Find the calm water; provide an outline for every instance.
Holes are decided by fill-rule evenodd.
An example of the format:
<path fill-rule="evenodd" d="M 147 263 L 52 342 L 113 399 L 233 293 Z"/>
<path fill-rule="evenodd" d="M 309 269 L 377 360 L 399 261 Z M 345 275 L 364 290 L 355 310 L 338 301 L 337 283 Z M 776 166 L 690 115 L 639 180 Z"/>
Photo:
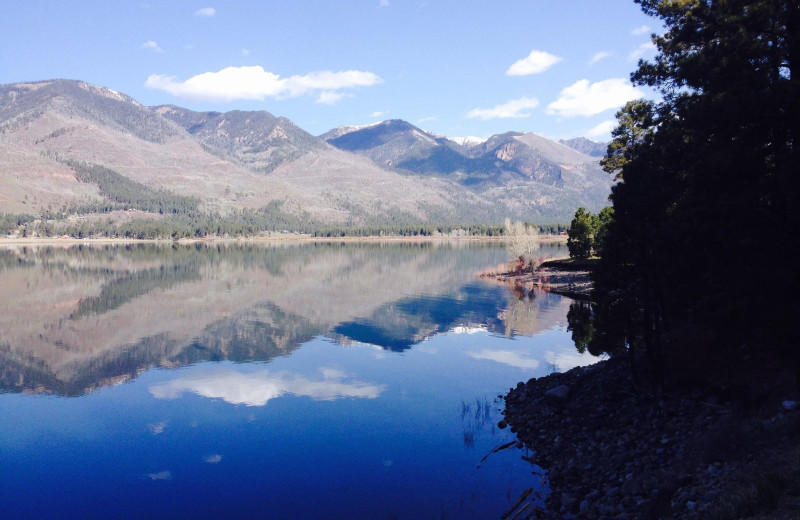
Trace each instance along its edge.
<path fill-rule="evenodd" d="M 524 452 L 509 448 L 482 459 L 497 446 L 515 439 L 508 430 L 498 430 L 502 395 L 519 381 L 595 361 L 578 353 L 565 326 L 570 299 L 544 293 L 524 296 L 474 278 L 472 274 L 508 258 L 502 247 L 482 245 L 369 245 L 13 248 L 0 251 L 0 506 L 3 518 L 350 518 L 354 519 L 499 518 L 526 488 L 540 488 L 537 470 L 521 458 Z M 541 254 L 564 254 L 552 247 Z"/>

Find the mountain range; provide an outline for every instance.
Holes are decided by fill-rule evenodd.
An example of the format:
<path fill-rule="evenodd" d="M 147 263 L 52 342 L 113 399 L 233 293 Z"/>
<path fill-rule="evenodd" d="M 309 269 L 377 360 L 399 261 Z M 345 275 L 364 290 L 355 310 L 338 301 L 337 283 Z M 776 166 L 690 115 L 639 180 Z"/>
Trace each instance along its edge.
<path fill-rule="evenodd" d="M 316 138 L 285 118 L 262 111 L 198 112 L 171 105 L 146 107 L 123 93 L 71 79 L 0 85 L 0 213 L 40 214 L 46 211 L 99 207 L 114 200 L 109 190 L 96 176 L 81 175 L 80 167 L 99 166 L 128 188 L 132 186 L 155 197 L 174 196 L 198 202 L 200 210 L 221 215 L 270 207 L 320 225 L 343 225 L 437 223 L 499 223 L 505 216 L 539 222 L 565 222 L 581 204 L 594 211 L 606 204 L 612 179 L 599 168 L 598 144 L 582 138 L 558 143 L 532 133 L 508 132 L 485 140 L 449 138 L 424 131 L 402 120 L 391 120 L 363 127 L 338 127 Z"/>

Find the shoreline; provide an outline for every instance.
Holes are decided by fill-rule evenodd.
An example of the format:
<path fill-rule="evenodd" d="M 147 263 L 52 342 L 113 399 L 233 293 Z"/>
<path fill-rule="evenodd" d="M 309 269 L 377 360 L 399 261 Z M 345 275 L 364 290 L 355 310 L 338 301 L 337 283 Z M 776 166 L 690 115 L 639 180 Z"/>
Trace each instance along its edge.
<path fill-rule="evenodd" d="M 375 236 L 357 237 L 353 236 L 337 237 L 315 237 L 308 235 L 292 235 L 288 234 L 253 237 L 234 238 L 218 237 L 207 237 L 192 239 L 138 239 L 116 238 L 68 238 L 36 237 L 16 238 L 0 237 L 0 245 L 80 245 L 103 244 L 188 244 L 207 243 L 211 244 L 230 243 L 236 244 L 267 243 L 325 243 L 358 242 L 369 243 L 392 242 L 403 243 L 448 242 L 471 242 L 504 243 L 508 239 L 504 237 L 474 236 Z M 540 238 L 542 243 L 561 243 L 566 242 L 566 235 L 544 235 Z"/>
<path fill-rule="evenodd" d="M 590 266 L 582 264 L 570 264 L 569 258 L 553 258 L 543 262 L 533 270 L 526 266 L 520 266 L 519 262 L 511 261 L 502 263 L 495 267 L 475 274 L 480 278 L 512 288 L 526 288 L 530 290 L 536 287 L 546 291 L 582 300 L 590 299 L 593 288 Z"/>
<path fill-rule="evenodd" d="M 538 519 L 574 518 L 631 520 L 642 518 L 788 519 L 800 517 L 800 411 L 796 401 L 770 401 L 754 412 L 746 403 L 708 388 L 681 388 L 659 393 L 645 387 L 635 393 L 627 360 L 621 357 L 519 383 L 505 395 L 505 419 L 497 426 L 508 427 L 532 453 L 530 461 L 546 470 L 551 493 L 546 499 L 546 510 L 539 509 L 521 518 Z"/>
<path fill-rule="evenodd" d="M 693 381 L 678 374 L 666 391 L 657 390 L 643 370 L 645 359 L 637 360 L 639 383 L 633 382 L 628 355 L 604 359 L 592 365 L 517 383 L 505 396 L 504 417 L 497 427 L 509 427 L 530 455 L 522 457 L 545 470 L 542 483 L 552 491 L 545 499 L 545 510 L 522 497 L 512 513 L 519 520 L 574 518 L 600 520 L 665 519 L 669 518 L 731 520 L 787 520 L 800 518 L 800 402 L 794 400 L 796 391 L 778 396 L 768 380 L 776 378 L 781 368 L 770 365 L 752 369 L 744 393 L 729 381 L 712 383 L 703 379 Z M 515 290 L 536 288 L 578 299 L 591 299 L 591 272 L 597 260 L 549 259 L 537 267 L 509 261 L 476 275 Z"/>

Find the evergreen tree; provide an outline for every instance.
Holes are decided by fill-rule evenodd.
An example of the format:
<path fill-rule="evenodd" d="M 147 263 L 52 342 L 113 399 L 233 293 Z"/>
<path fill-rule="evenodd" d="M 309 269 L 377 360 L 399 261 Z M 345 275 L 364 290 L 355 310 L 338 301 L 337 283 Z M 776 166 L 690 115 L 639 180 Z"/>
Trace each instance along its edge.
<path fill-rule="evenodd" d="M 660 18 L 667 31 L 654 39 L 659 53 L 652 62 L 641 61 L 632 76 L 635 84 L 655 87 L 663 97 L 658 103 L 630 102 L 618 115 L 619 124 L 602 165 L 620 179 L 611 192 L 615 218 L 608 229 L 596 283 L 600 300 L 598 337 L 634 346 L 643 345 L 657 367 L 662 334 L 669 329 L 670 345 L 701 346 L 709 341 L 730 351 L 752 341 L 783 346 L 786 354 L 796 353 L 797 334 L 788 324 L 788 316 L 797 312 L 796 298 L 786 305 L 774 305 L 798 290 L 798 273 L 793 261 L 798 257 L 798 227 L 797 195 L 800 134 L 800 4 L 794 0 L 681 0 L 635 0 L 646 13 Z"/>
<path fill-rule="evenodd" d="M 580 207 L 576 212 L 568 231 L 568 236 L 567 245 L 571 258 L 585 259 L 591 256 L 595 246 L 595 237 L 599 229 L 600 222 L 597 216 L 587 211 L 584 207 Z"/>

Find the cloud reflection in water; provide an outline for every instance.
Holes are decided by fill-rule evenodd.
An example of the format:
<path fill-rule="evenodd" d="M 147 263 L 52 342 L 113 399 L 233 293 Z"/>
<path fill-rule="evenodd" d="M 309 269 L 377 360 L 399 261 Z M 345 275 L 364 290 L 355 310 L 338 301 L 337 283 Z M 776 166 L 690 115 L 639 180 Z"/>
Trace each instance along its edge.
<path fill-rule="evenodd" d="M 166 428 L 167 424 L 166 422 L 161 422 L 157 423 L 151 423 L 146 426 L 153 435 L 158 435 L 164 432 Z"/>
<path fill-rule="evenodd" d="M 525 369 L 536 369 L 540 366 L 540 361 L 534 358 L 527 357 L 515 352 L 507 350 L 496 350 L 484 349 L 479 352 L 471 353 L 467 353 L 470 357 L 481 360 L 489 360 L 515 367 Z"/>
<path fill-rule="evenodd" d="M 166 383 L 152 386 L 148 389 L 153 396 L 160 399 L 174 399 L 182 396 L 187 391 L 204 397 L 221 399 L 231 404 L 243 404 L 249 406 L 263 406 L 271 399 L 288 394 L 311 397 L 316 400 L 333 400 L 347 397 L 368 398 L 377 398 L 385 389 L 385 385 L 377 385 L 356 381 L 345 381 L 345 374 L 338 370 L 322 368 L 322 379 L 313 380 L 306 377 L 285 372 L 273 373 L 265 370 L 249 373 L 244 373 L 233 370 L 217 370 L 181 377 Z"/>
<path fill-rule="evenodd" d="M 544 356 L 546 361 L 556 368 L 559 372 L 564 372 L 576 367 L 590 365 L 602 359 L 588 354 L 582 354 L 574 350 L 567 350 L 556 353 L 552 351 L 546 352 Z"/>
<path fill-rule="evenodd" d="M 160 480 L 172 480 L 172 473 L 167 470 L 148 474 L 145 476 L 150 479 L 155 481 Z"/>

